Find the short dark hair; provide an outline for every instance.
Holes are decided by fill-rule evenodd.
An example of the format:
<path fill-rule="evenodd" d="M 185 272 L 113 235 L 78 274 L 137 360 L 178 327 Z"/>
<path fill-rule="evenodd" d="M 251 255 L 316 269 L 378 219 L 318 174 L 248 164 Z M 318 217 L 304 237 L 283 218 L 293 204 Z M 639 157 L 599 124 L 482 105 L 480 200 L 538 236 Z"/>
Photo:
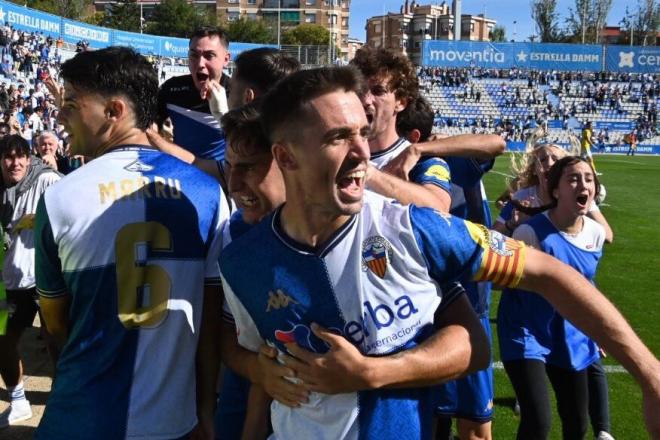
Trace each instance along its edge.
<path fill-rule="evenodd" d="M 31 149 L 28 142 L 20 135 L 15 134 L 13 135 L 8 135 L 0 139 L 0 158 L 4 157 L 13 152 L 14 152 L 19 156 L 30 156 Z"/>
<path fill-rule="evenodd" d="M 305 124 L 305 105 L 315 98 L 339 90 L 360 94 L 364 86 L 364 81 L 358 70 L 350 66 L 341 67 L 324 67 L 315 69 L 298 71 L 285 78 L 265 95 L 261 109 L 264 131 L 269 136 L 271 143 L 282 140 L 285 136 L 281 131 L 286 130 L 286 139 L 291 141 L 290 133 L 296 133 L 300 131 L 300 123 Z M 287 131 L 290 126 L 296 127 Z"/>
<path fill-rule="evenodd" d="M 130 48 L 124 47 L 109 47 L 100 50 L 80 52 L 61 66 L 61 76 L 75 87 L 106 97 L 117 95 L 123 96 L 130 102 L 135 114 L 135 126 L 144 131 L 157 119 L 157 108 L 158 78 L 152 66 L 145 57 Z"/>
<path fill-rule="evenodd" d="M 226 31 L 219 27 L 215 26 L 205 26 L 196 29 L 192 34 L 190 38 L 189 43 L 190 44 L 196 39 L 207 37 L 217 37 L 225 48 L 228 49 L 229 45 L 229 39 Z"/>
<path fill-rule="evenodd" d="M 4 129 L 5 131 L 5 136 L 10 134 L 11 129 L 8 123 L 4 122 L 0 122 L 0 129 Z M 8 112 L 4 114 L 6 115 L 4 116 L 10 116 L 10 113 Z"/>
<path fill-rule="evenodd" d="M 243 52 L 234 60 L 235 66 L 234 76 L 239 76 L 239 78 L 261 93 L 265 93 L 276 83 L 285 77 L 299 70 L 301 66 L 298 60 L 275 48 L 263 47 Z"/>
<path fill-rule="evenodd" d="M 358 68 L 365 78 L 369 78 L 382 75 L 389 75 L 390 77 L 388 86 L 398 99 L 406 98 L 411 99 L 415 98 L 418 94 L 418 79 L 415 68 L 406 55 L 382 48 L 375 49 L 368 46 L 363 46 L 356 53 L 350 64 Z"/>
<path fill-rule="evenodd" d="M 425 98 L 418 96 L 413 101 L 409 102 L 405 109 L 398 113 L 396 117 L 396 131 L 400 136 L 407 137 L 412 130 L 416 129 L 420 131 L 420 141 L 424 142 L 430 137 L 432 132 L 435 114 L 431 106 Z"/>
<path fill-rule="evenodd" d="M 224 130 L 228 148 L 240 154 L 257 154 L 270 153 L 271 149 L 270 141 L 262 129 L 259 109 L 258 111 L 259 104 L 256 100 L 247 105 L 231 110 L 222 117 L 221 123 Z"/>

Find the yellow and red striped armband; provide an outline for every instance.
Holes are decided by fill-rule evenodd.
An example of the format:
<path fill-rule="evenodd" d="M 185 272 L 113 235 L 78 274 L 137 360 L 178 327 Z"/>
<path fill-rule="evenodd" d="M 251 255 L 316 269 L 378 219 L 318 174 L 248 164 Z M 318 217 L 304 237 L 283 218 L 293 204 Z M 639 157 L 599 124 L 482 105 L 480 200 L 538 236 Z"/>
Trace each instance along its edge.
<path fill-rule="evenodd" d="M 481 261 L 477 272 L 473 279 L 476 281 L 490 281 L 499 286 L 512 287 L 516 287 L 522 278 L 526 252 L 526 248 L 524 243 L 505 236 L 495 231 L 489 230 L 484 226 L 468 222 L 466 224 L 470 235 L 484 250 L 481 256 Z"/>

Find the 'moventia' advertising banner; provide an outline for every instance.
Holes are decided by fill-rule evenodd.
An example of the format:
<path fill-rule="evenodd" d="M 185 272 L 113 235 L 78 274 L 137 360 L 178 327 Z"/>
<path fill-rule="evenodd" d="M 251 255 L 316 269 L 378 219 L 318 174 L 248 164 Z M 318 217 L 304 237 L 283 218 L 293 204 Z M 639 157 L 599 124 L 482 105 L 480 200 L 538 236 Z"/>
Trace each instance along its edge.
<path fill-rule="evenodd" d="M 660 47 L 654 46 L 639 47 L 633 46 L 622 46 L 612 45 L 607 47 L 607 52 L 605 70 L 609 71 L 620 72 L 660 73 Z"/>
<path fill-rule="evenodd" d="M 472 67 L 495 68 L 510 68 L 573 71 L 601 71 L 603 62 L 603 47 L 598 45 L 551 44 L 517 42 L 519 43 L 497 43 L 470 41 L 440 41 L 432 40 L 424 42 L 422 64 L 431 67 Z"/>

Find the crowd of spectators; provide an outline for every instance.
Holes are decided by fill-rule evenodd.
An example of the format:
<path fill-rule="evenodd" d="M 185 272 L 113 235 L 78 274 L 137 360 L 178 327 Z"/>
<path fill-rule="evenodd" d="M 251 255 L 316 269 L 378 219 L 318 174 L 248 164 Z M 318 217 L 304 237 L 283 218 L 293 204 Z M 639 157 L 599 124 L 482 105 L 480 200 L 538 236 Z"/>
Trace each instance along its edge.
<path fill-rule="evenodd" d="M 510 69 L 462 68 L 437 68 L 425 67 L 418 70 L 421 85 L 427 94 L 439 88 L 451 88 L 451 92 L 459 104 L 487 106 L 484 101 L 486 79 L 497 79 L 496 86 L 490 86 L 490 95 L 502 112 L 502 118 L 485 113 L 481 116 L 465 117 L 448 117 L 436 108 L 436 128 L 440 130 L 450 127 L 458 127 L 462 132 L 481 133 L 500 133 L 507 141 L 523 141 L 529 132 L 539 126 L 548 129 L 549 121 L 561 121 L 561 129 L 566 130 L 589 119 L 598 119 L 602 112 L 609 110 L 623 119 L 632 122 L 633 130 L 640 142 L 660 135 L 657 117 L 657 99 L 660 95 L 660 75 L 601 72 L 569 72 Z M 611 141 L 608 129 L 603 128 L 597 133 L 601 145 Z M 506 114 L 509 109 L 528 109 L 522 114 L 514 111 L 510 114 Z"/>

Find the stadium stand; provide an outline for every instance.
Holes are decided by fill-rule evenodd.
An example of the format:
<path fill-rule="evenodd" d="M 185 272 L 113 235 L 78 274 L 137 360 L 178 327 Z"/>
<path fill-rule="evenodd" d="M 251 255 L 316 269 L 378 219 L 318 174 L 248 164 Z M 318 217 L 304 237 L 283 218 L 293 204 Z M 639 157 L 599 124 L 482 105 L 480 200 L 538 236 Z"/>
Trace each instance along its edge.
<path fill-rule="evenodd" d="M 596 127 L 595 134 L 607 127 L 604 138 L 605 146 L 622 145 L 625 136 L 634 129 L 638 132 L 639 145 L 660 145 L 660 134 L 657 124 L 657 111 L 660 83 L 657 76 L 625 74 L 592 74 L 526 71 L 515 70 L 447 69 L 419 68 L 420 88 L 435 110 L 437 131 L 449 134 L 494 132 L 501 133 L 508 141 L 523 141 L 528 132 L 543 124 L 548 130 L 547 138 L 551 141 L 566 144 L 571 131 L 579 131 L 584 122 L 592 121 Z"/>

